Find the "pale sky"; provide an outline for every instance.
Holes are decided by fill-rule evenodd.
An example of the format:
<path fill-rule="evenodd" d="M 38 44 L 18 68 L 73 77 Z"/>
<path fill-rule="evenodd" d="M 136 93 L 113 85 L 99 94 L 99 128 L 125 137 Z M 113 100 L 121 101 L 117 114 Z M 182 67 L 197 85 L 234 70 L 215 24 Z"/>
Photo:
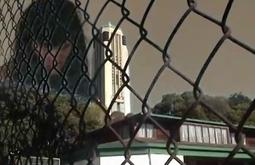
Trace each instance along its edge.
<path fill-rule="evenodd" d="M 236 92 L 240 92 L 254 99 L 255 87 L 254 67 L 255 61 L 255 55 L 228 40 L 225 41 L 206 71 L 200 85 L 205 94 L 212 95 L 228 96 Z M 185 21 L 177 33 L 168 49 L 171 59 L 171 64 L 188 77 L 194 81 L 206 59 L 222 35 L 220 27 L 201 17 L 192 12 Z M 145 22 L 145 28 L 148 32 L 148 38 L 163 49 L 168 38 L 173 29 L 182 15 L 188 8 L 186 0 L 156 0 Z M 130 64 L 130 72 L 131 85 L 142 98 L 148 89 L 153 78 L 163 63 L 162 58 L 162 54 L 150 45 L 143 41 L 135 52 Z M 231 30 L 234 37 L 239 39 L 254 48 L 255 43 L 254 18 L 255 12 L 254 8 L 255 4 L 255 0 L 238 0 L 234 2 L 227 23 Z M 185 91 L 192 90 L 191 86 L 179 77 L 169 70 L 165 70 L 158 80 L 149 97 L 149 105 L 152 107 L 160 101 L 162 96 L 169 93 L 181 93 Z M 221 20 L 227 0 L 199 0 L 197 8 L 202 11 L 210 15 L 216 19 Z M 97 24 L 98 28 L 110 22 L 116 25 L 121 17 L 121 9 L 112 3 L 109 3 L 104 11 Z M 127 0 L 126 6 L 130 11 L 130 18 L 139 23 L 141 21 L 144 12 L 148 5 L 149 0 Z M 121 25 L 121 29 L 127 37 L 127 45 L 130 52 L 139 38 L 139 29 L 126 20 Z M 90 21 L 94 22 L 96 15 L 107 0 L 91 0 L 88 7 L 88 12 L 90 15 Z M 137 112 L 141 111 L 141 103 L 132 95 L 131 104 L 132 102 L 132 111 Z M 91 31 L 87 30 L 87 35 L 91 36 Z M 5 42 L 3 47 L 6 47 L 7 42 Z M 5 35 L 1 32 L 0 36 Z M 121 0 L 116 1 L 121 2 Z"/>
<path fill-rule="evenodd" d="M 236 92 L 240 92 L 254 99 L 255 87 L 254 67 L 255 61 L 255 56 L 227 39 L 219 50 L 206 72 L 201 82 L 200 86 L 205 94 L 217 96 L 228 96 Z M 203 64 L 216 44 L 222 36 L 221 28 L 192 12 L 185 21 L 173 40 L 168 50 L 171 57 L 172 65 L 195 82 L 195 80 Z M 170 34 L 178 21 L 187 8 L 186 0 L 156 0 L 145 23 L 145 27 L 148 32 L 148 38 L 153 41 L 159 46 L 163 48 Z M 153 78 L 163 63 L 160 52 L 145 42 L 142 42 L 136 51 L 130 64 L 131 74 L 131 85 L 143 98 Z M 244 1 L 238 0 L 234 2 L 227 23 L 231 30 L 234 37 L 239 39 L 252 47 L 255 45 L 255 35 L 254 12 L 255 1 L 251 0 Z M 193 90 L 191 86 L 179 77 L 169 70 L 165 70 L 158 81 L 149 98 L 149 103 L 152 107 L 161 100 L 162 95 L 170 93 L 181 93 L 188 90 Z M 223 14 L 227 1 L 219 0 L 199 0 L 197 8 L 202 11 L 212 16 L 216 19 L 220 20 Z M 149 0 L 129 0 L 126 5 L 130 12 L 130 18 L 138 22 L 142 19 L 144 11 L 148 5 Z M 125 20 L 121 26 L 123 33 L 127 36 L 128 50 L 131 51 L 139 37 L 139 29 Z M 100 19 L 100 24 L 106 24 L 109 20 L 115 25 L 120 18 L 121 10 L 113 4 L 109 4 Z M 141 104 L 133 96 L 132 101 L 135 111 L 140 111 Z M 91 4 L 91 10 L 98 11 L 98 9 Z M 96 0 L 101 4 L 101 0 Z"/>

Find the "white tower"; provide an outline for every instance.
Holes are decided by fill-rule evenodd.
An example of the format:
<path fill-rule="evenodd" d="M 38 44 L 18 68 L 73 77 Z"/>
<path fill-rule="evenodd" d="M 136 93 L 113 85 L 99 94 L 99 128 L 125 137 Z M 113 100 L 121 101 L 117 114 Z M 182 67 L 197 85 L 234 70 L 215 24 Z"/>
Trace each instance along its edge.
<path fill-rule="evenodd" d="M 98 90 L 99 98 L 104 104 L 108 109 L 114 97 L 123 84 L 122 77 L 123 71 L 116 67 L 113 63 L 114 63 L 123 69 L 128 57 L 128 52 L 126 44 L 126 38 L 120 29 L 118 29 L 110 43 L 109 47 L 110 51 L 111 49 L 112 55 L 108 61 L 103 65 L 103 63 L 106 59 L 107 55 L 107 48 L 102 45 L 103 44 L 97 43 L 95 45 L 95 65 L 97 69 L 102 65 L 104 66 L 100 71 L 99 77 L 96 78 L 97 82 L 96 82 Z M 130 106 L 130 91 L 126 87 L 122 89 L 114 103 L 112 107 L 111 112 L 118 111 L 122 112 L 125 114 L 131 113 Z M 99 39 L 106 46 L 107 46 L 115 28 L 110 22 L 108 25 L 101 28 Z M 126 74 L 129 75 L 129 67 L 125 71 Z"/>

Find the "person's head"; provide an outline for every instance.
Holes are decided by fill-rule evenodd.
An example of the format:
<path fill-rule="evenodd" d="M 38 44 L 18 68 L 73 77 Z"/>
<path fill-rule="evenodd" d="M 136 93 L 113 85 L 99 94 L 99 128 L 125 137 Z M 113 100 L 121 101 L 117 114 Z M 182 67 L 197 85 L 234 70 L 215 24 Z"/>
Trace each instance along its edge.
<path fill-rule="evenodd" d="M 82 24 L 77 13 L 77 9 L 75 5 L 71 2 L 67 0 L 36 0 L 29 6 L 21 17 L 17 31 L 16 50 L 17 54 L 16 58 L 18 59 L 17 63 L 21 63 L 19 66 L 21 70 L 20 74 L 29 73 L 34 74 L 31 72 L 41 72 L 39 68 L 41 67 L 43 70 L 49 74 L 54 74 L 63 71 L 67 59 L 75 58 L 71 56 L 77 55 L 77 57 L 81 55 L 86 47 L 85 43 L 85 39 L 82 28 Z M 27 63 L 28 60 L 31 63 Z"/>

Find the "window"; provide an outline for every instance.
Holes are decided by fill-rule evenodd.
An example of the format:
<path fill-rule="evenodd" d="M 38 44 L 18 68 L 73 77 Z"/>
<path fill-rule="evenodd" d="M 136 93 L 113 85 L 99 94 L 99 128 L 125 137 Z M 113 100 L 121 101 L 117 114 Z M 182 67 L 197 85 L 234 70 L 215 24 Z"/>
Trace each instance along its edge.
<path fill-rule="evenodd" d="M 146 137 L 146 132 L 145 127 L 146 126 L 142 125 L 137 133 L 137 137 Z"/>
<path fill-rule="evenodd" d="M 137 137 L 146 138 L 152 138 L 153 136 L 153 132 L 154 128 L 152 124 L 143 124 L 140 128 L 138 132 L 137 133 Z"/>
<path fill-rule="evenodd" d="M 121 40 L 122 38 L 120 34 L 116 34 L 113 39 L 112 43 L 111 44 L 111 48 L 113 52 L 113 54 L 112 58 L 113 62 L 121 68 L 122 68 L 122 59 Z M 123 84 L 122 79 L 122 71 L 118 68 L 116 66 L 112 65 L 112 81 L 113 87 L 112 92 L 114 96 L 120 88 Z M 124 100 L 123 91 L 121 91 L 118 96 L 116 102 L 118 102 L 122 103 Z"/>
<path fill-rule="evenodd" d="M 196 127 L 195 131 L 196 129 L 196 133 L 197 141 L 198 143 L 202 143 L 203 142 L 202 137 L 202 135 L 201 126 L 196 126 L 195 129 Z"/>
<path fill-rule="evenodd" d="M 225 127 L 211 126 L 207 125 L 191 124 L 183 124 L 180 129 L 180 141 L 183 142 L 201 143 L 214 144 L 228 144 L 229 135 L 228 130 L 229 129 Z"/>
<path fill-rule="evenodd" d="M 49 161 L 48 163 L 49 159 L 48 157 L 36 157 L 33 156 L 29 157 L 21 157 L 20 160 L 22 161 L 16 164 L 21 164 L 25 163 L 24 164 L 26 163 L 28 165 L 44 165 L 49 163 Z M 58 158 L 51 158 L 51 160 L 49 160 L 53 162 L 50 162 L 53 165 L 60 165 L 60 159 Z"/>
<path fill-rule="evenodd" d="M 235 137 L 235 133 L 232 132 L 230 135 L 231 139 L 231 143 L 234 144 L 236 144 Z M 244 134 L 244 145 L 246 145 L 246 138 Z"/>
<path fill-rule="evenodd" d="M 230 137 L 231 135 L 231 142 L 232 144 L 236 144 L 235 138 L 235 134 L 233 133 L 231 133 Z"/>
<path fill-rule="evenodd" d="M 215 131 L 216 137 L 215 135 L 216 139 L 216 143 L 218 144 L 222 144 L 222 136 L 221 129 L 220 128 L 216 128 Z"/>
<path fill-rule="evenodd" d="M 189 142 L 196 142 L 196 136 L 195 127 L 196 126 L 192 125 L 187 126 L 189 127 L 189 131 L 188 129 L 189 133 Z"/>
<path fill-rule="evenodd" d="M 146 137 L 148 138 L 152 138 L 153 136 L 153 125 L 149 124 L 146 124 L 146 128 L 147 126 L 146 131 Z"/>
<path fill-rule="evenodd" d="M 187 125 L 182 125 L 181 128 L 181 132 L 180 137 L 181 141 L 189 142 L 188 141 L 188 129 Z"/>
<path fill-rule="evenodd" d="M 104 31 L 102 36 L 103 40 L 104 41 L 108 41 L 109 39 L 109 32 L 105 31 Z"/>
<path fill-rule="evenodd" d="M 209 143 L 210 142 L 209 139 L 209 131 L 208 127 L 204 127 L 202 128 L 203 132 L 203 139 L 204 143 Z"/>
<path fill-rule="evenodd" d="M 227 130 L 228 129 L 222 129 L 222 140 L 223 144 L 228 144 Z"/>
<path fill-rule="evenodd" d="M 127 37 L 123 35 L 122 38 L 122 44 L 125 45 L 127 44 L 126 38 Z"/>
<path fill-rule="evenodd" d="M 215 144 L 216 143 L 215 136 L 214 128 L 209 128 L 209 136 L 210 142 L 211 144 Z"/>

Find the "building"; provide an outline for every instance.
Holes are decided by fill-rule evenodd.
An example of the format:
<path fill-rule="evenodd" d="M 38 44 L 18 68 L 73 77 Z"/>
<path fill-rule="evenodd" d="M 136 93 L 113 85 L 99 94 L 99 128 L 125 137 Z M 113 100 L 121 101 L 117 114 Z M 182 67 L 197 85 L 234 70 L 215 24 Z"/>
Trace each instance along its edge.
<path fill-rule="evenodd" d="M 228 156 L 236 145 L 234 138 L 234 133 L 225 123 L 208 121 L 193 119 L 187 119 L 177 130 L 175 126 L 182 119 L 179 117 L 169 116 L 152 114 L 151 116 L 152 120 L 148 118 L 141 126 L 134 138 L 128 151 L 131 156 L 130 160 L 135 164 L 154 165 L 165 164 L 170 157 L 169 153 L 167 151 L 167 147 L 166 143 L 170 134 L 176 133 L 174 139 L 178 148 L 176 151 L 176 157 L 181 161 L 189 165 L 199 165 L 203 164 L 210 165 L 219 165 L 223 163 L 225 158 Z M 91 135 L 97 144 L 96 165 L 106 165 L 110 162 L 114 165 L 119 165 L 125 161 L 124 155 L 129 141 L 133 136 L 135 131 L 144 117 L 142 114 L 137 114 L 123 119 L 112 124 L 112 126 L 123 139 L 123 143 L 120 142 L 114 133 L 108 127 L 95 131 Z M 251 152 L 255 152 L 255 126 L 246 126 L 243 128 L 244 140 L 244 144 Z M 231 161 L 230 165 L 249 165 L 254 164 L 255 160 L 250 157 L 247 153 L 242 150 L 239 150 Z M 85 161 L 80 157 L 73 157 L 74 159 L 75 165 L 82 165 Z M 179 165 L 178 160 L 172 160 L 168 165 Z M 171 144 L 168 148 L 174 151 L 175 147 Z M 156 121 L 163 128 L 156 127 L 155 124 Z M 163 133 L 165 131 L 167 135 Z"/>
<path fill-rule="evenodd" d="M 129 75 L 129 67 L 124 68 L 128 57 L 128 52 L 126 44 L 126 36 L 123 35 L 121 29 L 117 29 L 116 33 L 113 35 L 115 28 L 110 22 L 108 25 L 101 28 L 100 30 L 99 41 L 95 45 L 95 60 L 94 58 L 96 69 L 92 72 L 96 73 L 99 71 L 98 77 L 96 77 L 96 81 L 99 97 L 102 103 L 113 112 L 114 111 L 118 111 L 122 112 L 126 114 L 130 113 L 130 92 L 125 86 L 123 89 L 123 79 L 125 75 Z M 101 68 L 100 66 L 105 66 Z M 115 95 L 117 96 L 115 99 Z M 117 95 L 115 94 L 120 93 Z"/>

